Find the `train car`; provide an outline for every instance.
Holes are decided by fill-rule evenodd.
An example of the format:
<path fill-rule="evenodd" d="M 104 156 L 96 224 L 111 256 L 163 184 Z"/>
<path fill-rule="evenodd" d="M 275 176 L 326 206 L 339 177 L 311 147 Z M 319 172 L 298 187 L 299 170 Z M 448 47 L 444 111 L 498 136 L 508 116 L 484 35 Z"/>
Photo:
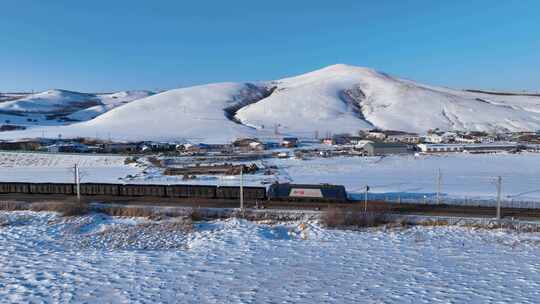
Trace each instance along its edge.
<path fill-rule="evenodd" d="M 268 195 L 269 200 L 278 200 L 301 201 L 318 201 L 341 202 L 347 201 L 347 193 L 345 187 L 341 185 L 321 184 L 304 184 L 276 183 L 269 186 Z"/>
<path fill-rule="evenodd" d="M 29 186 L 29 193 L 34 194 L 55 194 L 74 195 L 74 184 L 66 183 L 31 183 Z"/>
<path fill-rule="evenodd" d="M 3 182 L 5 183 L 0 183 L 0 193 L 4 194 L 13 193 L 29 193 L 29 188 L 30 184 L 29 183 L 9 182 Z"/>
<path fill-rule="evenodd" d="M 166 193 L 167 197 L 172 197 L 193 198 L 216 198 L 216 186 L 196 185 L 170 185 L 166 187 Z"/>
<path fill-rule="evenodd" d="M 161 197 L 166 197 L 166 185 L 137 184 L 126 184 L 124 185 L 120 185 L 120 196 L 140 196 Z"/>
<path fill-rule="evenodd" d="M 221 186 L 216 188 L 216 198 L 227 199 L 239 199 L 240 195 L 240 187 L 234 186 Z M 266 187 L 249 187 L 243 187 L 243 193 L 244 199 L 249 200 L 266 200 Z"/>
<path fill-rule="evenodd" d="M 97 195 L 105 195 L 118 196 L 120 193 L 120 185 L 118 184 L 95 183 L 94 183 L 81 183 L 80 185 L 80 189 L 81 195 L 90 195 L 88 196 Z"/>

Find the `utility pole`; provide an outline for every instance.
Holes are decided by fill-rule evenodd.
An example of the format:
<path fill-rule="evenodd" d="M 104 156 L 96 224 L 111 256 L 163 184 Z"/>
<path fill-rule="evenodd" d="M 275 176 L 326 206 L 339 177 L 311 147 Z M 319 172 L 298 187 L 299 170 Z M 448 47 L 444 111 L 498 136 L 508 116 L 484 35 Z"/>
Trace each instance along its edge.
<path fill-rule="evenodd" d="M 503 177 L 499 176 L 497 178 L 497 207 L 496 216 L 497 220 L 500 220 L 501 218 L 501 201 L 502 183 L 502 178 Z"/>
<path fill-rule="evenodd" d="M 81 198 L 80 193 L 80 174 L 78 164 L 75 164 L 74 167 L 74 176 L 76 187 L 77 200 L 80 201 Z"/>
<path fill-rule="evenodd" d="M 440 205 L 441 203 L 440 197 L 441 193 L 441 189 L 442 179 L 441 169 L 439 167 L 437 174 L 437 205 Z"/>
<path fill-rule="evenodd" d="M 368 185 L 367 184 L 365 188 L 364 203 L 364 213 L 367 213 L 367 209 L 368 195 L 369 189 L 370 189 Z"/>
<path fill-rule="evenodd" d="M 244 211 L 244 205 L 243 188 L 243 164 L 240 170 L 240 191 L 239 195 L 240 199 L 240 210 L 243 211 Z"/>

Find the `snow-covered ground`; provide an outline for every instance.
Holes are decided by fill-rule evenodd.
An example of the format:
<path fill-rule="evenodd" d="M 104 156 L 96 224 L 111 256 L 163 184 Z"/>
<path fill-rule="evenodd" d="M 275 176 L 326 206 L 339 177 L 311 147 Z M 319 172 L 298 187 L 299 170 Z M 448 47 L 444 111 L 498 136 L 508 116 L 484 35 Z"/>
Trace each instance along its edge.
<path fill-rule="evenodd" d="M 297 224 L 262 225 L 235 219 L 198 223 L 192 232 L 170 231 L 165 234 L 142 220 L 112 218 L 100 215 L 64 219 L 50 213 L 13 212 L 0 214 L 0 268 L 0 296 L 2 302 L 19 303 L 27 302 L 182 303 L 438 303 L 537 303 L 540 299 L 540 237 L 536 234 L 522 234 L 493 230 L 479 230 L 457 227 L 419 227 L 408 229 L 372 229 L 361 231 L 325 230 L 315 223 L 309 224 L 303 238 Z"/>
<path fill-rule="evenodd" d="M 76 163 L 80 168 L 82 182 L 98 182 L 109 183 L 120 182 L 119 178 L 140 173 L 141 169 L 131 165 L 125 165 L 124 161 L 127 158 L 123 156 L 105 155 L 63 154 L 30 153 L 10 152 L 0 152 L 0 181 L 9 182 L 73 182 L 74 178 L 74 173 L 73 168 Z"/>
<path fill-rule="evenodd" d="M 304 160 L 291 158 L 287 159 L 268 159 L 256 162 L 260 167 L 278 166 L 273 175 L 265 175 L 261 172 L 253 175 L 244 175 L 244 184 L 256 186 L 266 185 L 275 181 L 298 183 L 327 183 L 344 185 L 348 192 L 354 196 L 362 196 L 366 185 L 370 186 L 370 198 L 396 200 L 433 201 L 436 197 L 438 169 L 441 173 L 441 192 L 443 201 L 466 200 L 476 204 L 478 200 L 494 200 L 496 196 L 496 177 L 502 176 L 502 197 L 507 203 L 530 202 L 540 202 L 540 179 L 537 168 L 540 167 L 540 154 L 532 153 L 510 154 L 462 154 L 372 157 L 351 157 L 319 158 Z M 168 184 L 184 183 L 195 184 L 237 186 L 240 182 L 239 176 L 201 176 L 193 180 L 183 180 L 181 176 L 163 176 L 163 169 L 134 164 L 125 165 L 125 157 L 111 155 L 53 154 L 0 152 L 0 181 L 41 182 L 73 182 L 73 166 L 76 162 L 81 168 L 83 182 L 114 182 Z"/>
<path fill-rule="evenodd" d="M 496 198 L 496 178 L 501 175 L 503 196 L 506 200 L 529 201 L 540 201 L 540 179 L 537 169 L 540 165 L 540 154 L 531 153 L 513 154 L 500 154 L 462 154 L 372 157 L 345 157 L 326 159 L 321 158 L 310 160 L 284 159 L 274 159 L 270 162 L 280 168 L 280 180 L 290 180 L 297 183 L 332 183 L 345 185 L 349 192 L 360 194 L 364 191 L 365 186 L 369 185 L 371 192 L 382 198 L 387 197 L 395 199 L 399 196 L 403 199 L 410 197 L 433 199 L 437 189 L 437 178 L 439 168 L 441 173 L 441 192 L 444 197 L 473 199 Z"/>

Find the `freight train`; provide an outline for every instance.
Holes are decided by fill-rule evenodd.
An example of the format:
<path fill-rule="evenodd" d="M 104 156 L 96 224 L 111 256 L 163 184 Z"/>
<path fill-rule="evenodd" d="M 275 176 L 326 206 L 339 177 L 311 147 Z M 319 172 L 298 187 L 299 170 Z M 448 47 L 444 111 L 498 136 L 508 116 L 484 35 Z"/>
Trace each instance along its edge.
<path fill-rule="evenodd" d="M 236 200 L 240 198 L 240 187 L 236 186 L 192 185 L 169 185 L 147 184 L 119 184 L 97 183 L 81 183 L 79 187 L 81 196 L 143 197 L 193 198 L 204 199 L 223 199 Z M 275 200 L 306 201 L 347 201 L 347 195 L 344 186 L 323 184 L 318 185 L 277 184 L 270 185 L 268 192 L 265 187 L 253 187 L 249 186 L 243 187 L 243 196 L 245 200 L 252 201 Z M 76 195 L 77 191 L 76 183 L 31 183 L 9 182 L 0 182 L 0 194 L 42 194 Z"/>

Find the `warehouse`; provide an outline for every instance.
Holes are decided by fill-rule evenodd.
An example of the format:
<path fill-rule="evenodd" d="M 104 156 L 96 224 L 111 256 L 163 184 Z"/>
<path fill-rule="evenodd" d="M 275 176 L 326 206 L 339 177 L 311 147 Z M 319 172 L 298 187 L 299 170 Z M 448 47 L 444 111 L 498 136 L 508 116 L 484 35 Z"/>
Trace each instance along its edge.
<path fill-rule="evenodd" d="M 514 143 L 488 143 L 484 144 L 419 144 L 418 147 L 422 152 L 427 153 L 440 153 L 457 152 L 480 153 L 485 153 L 510 152 L 517 151 L 521 148 L 518 144 Z"/>
<path fill-rule="evenodd" d="M 408 149 L 407 145 L 398 143 L 389 143 L 373 142 L 369 142 L 363 146 L 363 149 L 368 156 L 375 156 L 395 154 L 405 154 L 409 153 L 409 149 Z"/>

